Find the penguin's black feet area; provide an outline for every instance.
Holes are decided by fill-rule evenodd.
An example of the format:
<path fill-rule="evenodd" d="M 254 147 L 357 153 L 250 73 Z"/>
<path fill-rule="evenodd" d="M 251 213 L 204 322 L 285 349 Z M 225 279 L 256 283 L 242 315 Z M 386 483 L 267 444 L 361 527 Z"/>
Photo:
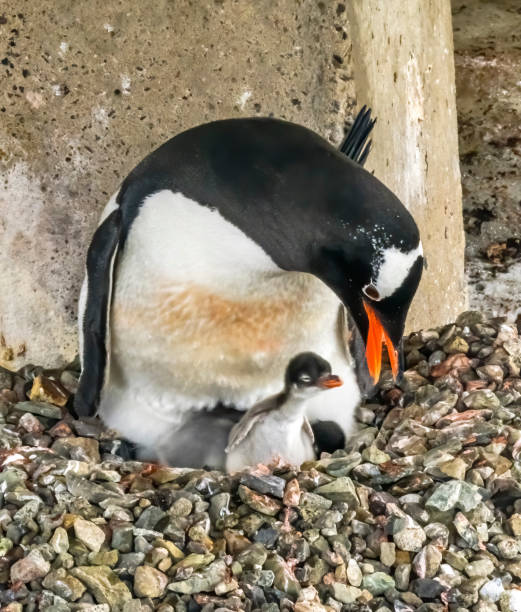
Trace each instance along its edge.
<path fill-rule="evenodd" d="M 138 445 L 126 439 L 118 439 L 116 440 L 105 440 L 100 442 L 100 449 L 102 452 L 119 456 L 125 461 L 133 461 L 138 459 Z"/>
<path fill-rule="evenodd" d="M 315 438 L 315 444 L 317 448 L 318 455 L 323 452 L 333 453 L 336 450 L 345 448 L 345 436 L 342 430 L 336 422 L 332 421 L 316 421 L 312 426 Z"/>

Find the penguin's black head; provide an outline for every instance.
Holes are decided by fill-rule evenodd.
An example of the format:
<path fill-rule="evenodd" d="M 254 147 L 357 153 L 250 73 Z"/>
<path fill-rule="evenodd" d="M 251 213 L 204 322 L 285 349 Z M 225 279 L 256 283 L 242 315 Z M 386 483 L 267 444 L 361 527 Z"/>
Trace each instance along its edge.
<path fill-rule="evenodd" d="M 300 390 L 316 388 L 323 389 L 328 389 L 340 386 L 342 385 L 342 381 L 338 376 L 331 374 L 331 366 L 327 361 L 316 354 L 311 352 L 306 352 L 298 355 L 291 360 L 288 365 L 285 378 L 286 388 L 296 388 Z"/>
<path fill-rule="evenodd" d="M 346 245 L 339 244 L 324 246 L 314 263 L 315 274 L 335 291 L 347 308 L 365 344 L 365 354 L 367 369 L 374 383 L 377 383 L 380 375 L 382 344 L 386 346 L 394 377 L 397 378 L 401 369 L 402 355 L 402 340 L 407 312 L 419 283 L 423 267 L 421 244 L 403 251 L 395 247 L 376 248 L 372 245 L 358 245 L 352 242 Z"/>

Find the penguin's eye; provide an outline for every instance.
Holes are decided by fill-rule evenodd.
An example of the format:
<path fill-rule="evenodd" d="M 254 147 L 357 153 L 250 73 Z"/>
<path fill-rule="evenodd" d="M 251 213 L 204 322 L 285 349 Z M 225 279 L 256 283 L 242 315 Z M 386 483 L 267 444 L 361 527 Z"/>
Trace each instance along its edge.
<path fill-rule="evenodd" d="M 374 301 L 379 301 L 380 299 L 380 295 L 377 289 L 374 284 L 370 283 L 370 284 L 366 285 L 362 290 L 365 295 L 370 299 Z"/>
<path fill-rule="evenodd" d="M 310 376 L 306 374 L 303 374 L 299 376 L 299 382 L 304 383 L 308 383 L 311 381 L 311 377 Z"/>

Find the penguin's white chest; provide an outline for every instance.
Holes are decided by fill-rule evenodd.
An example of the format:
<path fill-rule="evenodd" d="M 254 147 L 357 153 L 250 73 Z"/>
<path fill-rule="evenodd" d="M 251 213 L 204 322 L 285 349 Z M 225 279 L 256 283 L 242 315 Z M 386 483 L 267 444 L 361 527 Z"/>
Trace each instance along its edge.
<path fill-rule="evenodd" d="M 101 413 L 107 423 L 137 442 L 154 444 L 180 423 L 185 411 L 221 402 L 245 408 L 280 390 L 288 361 L 299 352 L 312 350 L 330 360 L 332 365 L 349 369 L 338 335 L 338 299 L 323 283 L 308 274 L 288 273 L 280 270 L 261 248 L 216 211 L 169 191 L 161 191 L 147 198 L 131 228 L 117 265 L 110 324 L 111 334 L 111 363 L 109 380 L 102 397 Z"/>

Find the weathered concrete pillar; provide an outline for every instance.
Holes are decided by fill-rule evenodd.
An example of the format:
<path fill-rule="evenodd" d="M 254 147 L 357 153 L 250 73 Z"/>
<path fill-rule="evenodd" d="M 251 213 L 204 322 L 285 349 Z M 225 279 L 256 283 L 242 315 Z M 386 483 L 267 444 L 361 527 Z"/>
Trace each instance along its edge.
<path fill-rule="evenodd" d="M 469 281 L 469 299 L 472 307 L 481 309 L 490 316 L 507 315 L 514 319 L 521 314 L 520 292 L 521 278 L 521 83 L 521 16 L 519 0 L 503 0 L 499 2 L 482 2 L 478 0 L 452 0 L 453 14 L 457 97 L 463 194 L 463 210 L 466 235 L 466 268 Z"/>
<path fill-rule="evenodd" d="M 378 119 L 374 132 L 374 147 L 366 166 L 401 198 L 418 222 L 421 231 L 427 265 L 408 320 L 409 330 L 448 322 L 464 309 L 466 302 L 466 288 L 464 276 L 464 240 L 461 207 L 461 195 L 455 100 L 454 65 L 450 0 L 354 0 L 348 5 L 353 45 L 353 62 L 357 99 L 371 105 Z"/>
<path fill-rule="evenodd" d="M 460 308 L 464 299 L 445 304 L 445 283 L 461 289 L 461 228 L 456 148 L 450 15 L 444 2 L 356 0 L 352 4 L 287 0 L 223 0 L 197 2 L 158 0 L 152 4 L 132 1 L 72 3 L 61 0 L 43 0 L 35 4 L 4 0 L 0 17 L 0 332 L 6 340 L 0 348 L 0 363 L 14 369 L 26 361 L 57 366 L 71 359 L 76 352 L 76 307 L 86 248 L 102 207 L 128 172 L 150 151 L 180 130 L 216 118 L 270 114 L 302 123 L 338 144 L 357 104 L 370 103 L 379 117 L 370 167 L 409 205 L 422 227 L 430 263 L 412 326 L 427 325 L 451 318 Z M 441 218 L 445 206 L 448 219 Z"/>

